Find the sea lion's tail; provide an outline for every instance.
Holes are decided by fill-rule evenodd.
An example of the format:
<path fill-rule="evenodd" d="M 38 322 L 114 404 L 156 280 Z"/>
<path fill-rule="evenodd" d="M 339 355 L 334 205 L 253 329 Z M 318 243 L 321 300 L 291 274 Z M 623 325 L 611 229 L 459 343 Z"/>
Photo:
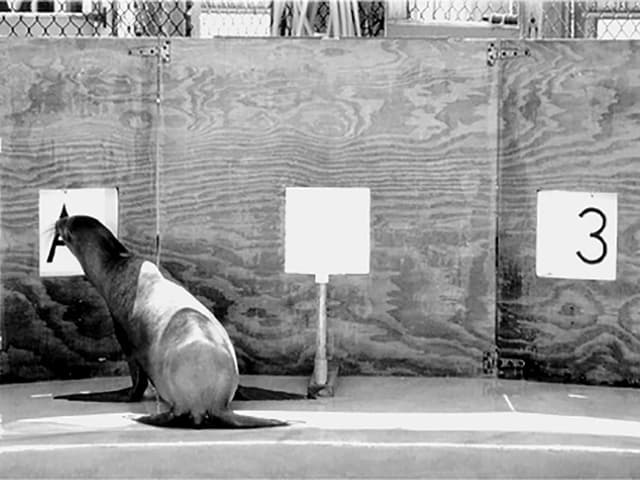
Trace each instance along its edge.
<path fill-rule="evenodd" d="M 261 428 L 284 426 L 290 425 L 289 423 L 281 420 L 264 418 L 237 414 L 231 410 L 226 410 L 215 415 L 209 415 L 201 419 L 200 423 L 196 423 L 190 414 L 174 415 L 169 412 L 159 414 L 140 417 L 137 421 L 144 424 L 168 428 L 203 429 L 238 429 Z"/>

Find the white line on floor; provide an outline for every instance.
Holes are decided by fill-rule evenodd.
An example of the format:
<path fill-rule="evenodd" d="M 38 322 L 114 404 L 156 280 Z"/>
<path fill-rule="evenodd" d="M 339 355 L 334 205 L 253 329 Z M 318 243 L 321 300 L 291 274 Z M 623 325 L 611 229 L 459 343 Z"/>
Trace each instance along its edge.
<path fill-rule="evenodd" d="M 503 397 L 509 408 L 512 412 L 516 412 L 516 411 L 512 403 L 508 397 L 507 394 L 503 394 Z"/>
<path fill-rule="evenodd" d="M 333 440 L 248 440 L 236 441 L 212 440 L 208 441 L 144 442 L 90 443 L 55 444 L 10 445 L 0 446 L 0 454 L 19 453 L 48 452 L 82 449 L 146 449 L 212 447 L 252 447 L 265 446 L 304 447 L 308 446 L 317 447 L 394 449 L 415 448 L 512 451 L 547 452 L 580 453 L 613 454 L 640 455 L 640 448 L 622 448 L 585 445 L 541 444 L 509 444 L 487 443 L 480 444 L 448 442 L 380 442 Z"/>
<path fill-rule="evenodd" d="M 52 397 L 52 393 L 47 393 L 45 394 L 34 394 L 29 397 L 33 398 L 41 398 Z"/>
<path fill-rule="evenodd" d="M 375 412 L 276 410 L 237 410 L 240 414 L 285 420 L 291 423 L 290 429 L 349 431 L 374 431 L 397 430 L 425 432 L 481 432 L 528 433 L 583 435 L 602 437 L 623 437 L 640 439 L 640 421 L 584 416 L 556 415 L 507 411 L 499 412 Z M 4 425 L 6 432 L 13 431 L 17 433 L 27 425 L 41 425 L 43 429 L 61 427 L 68 431 L 69 427 L 82 431 L 89 429 L 128 429 L 145 428 L 134 420 L 141 414 L 129 412 L 77 415 L 21 419 Z"/>

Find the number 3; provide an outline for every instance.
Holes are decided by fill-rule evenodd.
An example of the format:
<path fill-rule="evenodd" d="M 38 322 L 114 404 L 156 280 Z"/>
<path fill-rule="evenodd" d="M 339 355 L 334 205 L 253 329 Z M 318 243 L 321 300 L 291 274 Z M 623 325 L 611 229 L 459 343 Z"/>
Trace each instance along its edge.
<path fill-rule="evenodd" d="M 601 236 L 601 234 L 604 230 L 606 226 L 606 217 L 604 213 L 599 209 L 594 207 L 588 207 L 582 211 L 579 215 L 580 219 L 584 216 L 589 213 L 593 213 L 599 215 L 602 221 L 602 223 L 599 229 L 591 233 L 589 236 L 597 240 L 601 243 L 602 247 L 602 252 L 600 256 L 595 259 L 591 259 L 587 258 L 579 251 L 576 252 L 577 256 L 584 262 L 588 264 L 593 265 L 597 264 L 603 261 L 607 254 L 607 244 Z"/>

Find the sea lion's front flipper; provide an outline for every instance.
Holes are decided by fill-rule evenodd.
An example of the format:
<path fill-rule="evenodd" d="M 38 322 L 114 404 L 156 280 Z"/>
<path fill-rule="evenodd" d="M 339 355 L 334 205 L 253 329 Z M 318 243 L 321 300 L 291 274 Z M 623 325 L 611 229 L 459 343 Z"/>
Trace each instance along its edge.
<path fill-rule="evenodd" d="M 98 392 L 79 393 L 54 396 L 53 399 L 63 399 L 71 401 L 100 402 L 132 402 L 138 400 L 133 400 L 131 395 L 132 387 L 128 387 L 123 389 L 110 391 Z"/>
<path fill-rule="evenodd" d="M 271 390 L 258 387 L 251 387 L 239 385 L 233 398 L 234 401 L 274 400 L 300 400 L 310 398 L 305 394 L 299 394 L 275 390 Z"/>
<path fill-rule="evenodd" d="M 55 396 L 54 399 L 63 399 L 71 401 L 102 402 L 136 402 L 142 400 L 143 396 L 148 384 L 148 377 L 140 367 L 136 361 L 128 361 L 133 384 L 131 387 L 111 391 L 97 392 L 79 393 Z"/>

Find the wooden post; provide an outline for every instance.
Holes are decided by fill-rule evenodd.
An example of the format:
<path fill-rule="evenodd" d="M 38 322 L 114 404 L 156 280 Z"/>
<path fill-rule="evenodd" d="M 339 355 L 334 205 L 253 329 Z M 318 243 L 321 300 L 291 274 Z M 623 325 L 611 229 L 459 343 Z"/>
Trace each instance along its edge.
<path fill-rule="evenodd" d="M 352 6 L 353 17 L 354 17 L 355 36 L 360 37 L 362 36 L 360 21 L 359 8 L 359 4 L 358 0 L 352 0 L 351 4 Z M 386 33 L 386 29 L 385 27 L 385 31 Z"/>
<path fill-rule="evenodd" d="M 339 7 L 338 0 L 330 0 L 330 14 L 328 22 L 328 27 L 327 36 L 337 38 L 341 36 L 340 20 L 339 11 Z"/>
<path fill-rule="evenodd" d="M 191 38 L 201 38 L 202 33 L 201 30 L 201 26 L 202 6 L 201 2 L 193 2 L 193 3 L 189 11 L 191 26 Z"/>

